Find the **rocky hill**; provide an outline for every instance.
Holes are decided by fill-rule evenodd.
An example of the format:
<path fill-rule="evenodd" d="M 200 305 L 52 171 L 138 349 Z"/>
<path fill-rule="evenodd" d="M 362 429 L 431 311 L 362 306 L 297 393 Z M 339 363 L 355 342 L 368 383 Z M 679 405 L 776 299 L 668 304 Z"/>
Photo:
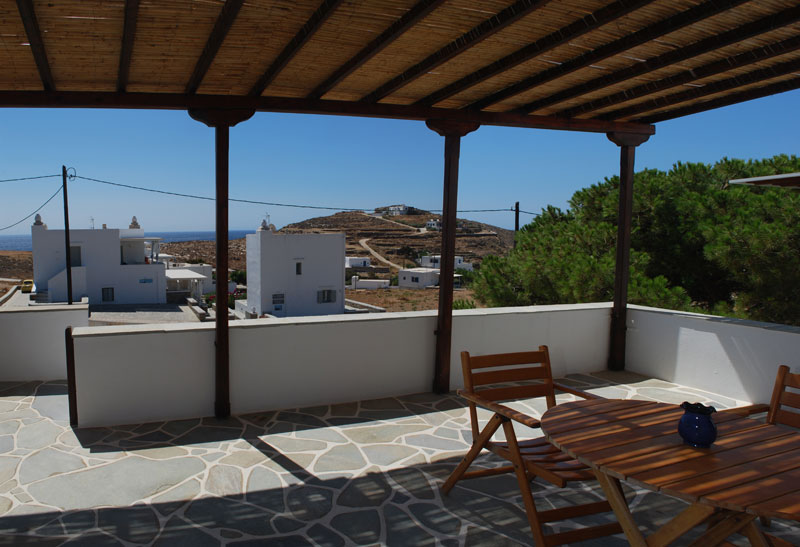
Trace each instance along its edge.
<path fill-rule="evenodd" d="M 286 226 L 279 231 L 285 233 L 330 232 L 344 232 L 346 236 L 347 254 L 368 256 L 367 251 L 361 246 L 360 241 L 367 239 L 369 246 L 388 259 L 397 262 L 412 253 L 439 254 L 441 247 L 441 233 L 437 231 L 429 231 L 423 228 L 429 219 L 441 219 L 441 215 L 415 210 L 413 215 L 378 217 L 359 212 L 343 212 L 324 217 L 319 217 Z M 513 231 L 459 218 L 456 239 L 456 253 L 463 256 L 469 261 L 479 263 L 485 255 L 504 255 L 513 245 Z"/>

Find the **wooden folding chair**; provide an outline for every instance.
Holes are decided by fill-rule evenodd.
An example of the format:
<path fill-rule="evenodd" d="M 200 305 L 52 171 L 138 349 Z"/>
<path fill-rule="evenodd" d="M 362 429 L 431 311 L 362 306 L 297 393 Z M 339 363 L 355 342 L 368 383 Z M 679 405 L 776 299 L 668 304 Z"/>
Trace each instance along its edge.
<path fill-rule="evenodd" d="M 792 408 L 800 411 L 800 393 L 787 391 L 787 387 L 800 390 L 800 374 L 793 374 L 789 372 L 789 367 L 785 365 L 780 365 L 778 371 L 770 403 L 766 422 L 770 424 L 781 424 L 796 428 L 800 428 L 800 413 L 786 410 L 785 407 Z"/>
<path fill-rule="evenodd" d="M 542 511 L 536 509 L 529 481 L 539 477 L 559 487 L 563 487 L 570 481 L 594 480 L 595 476 L 591 469 L 552 446 L 543 437 L 522 441 L 517 441 L 512 420 L 534 429 L 540 427 L 539 420 L 498 403 L 505 400 L 544 397 L 548 408 L 556 405 L 555 389 L 589 399 L 599 397 L 553 382 L 547 346 L 540 346 L 538 351 L 475 356 L 463 351 L 461 356 L 465 388 L 458 393 L 468 400 L 473 440 L 472 447 L 442 487 L 443 494 L 448 494 L 458 480 L 512 472 L 516 473 L 530 527 L 536 544 L 540 546 L 559 545 L 619 533 L 623 528 L 616 522 L 545 535 L 544 523 L 612 511 L 607 501 L 603 501 Z M 467 471 L 471 464 L 484 448 L 512 463 L 499 468 Z M 482 430 L 479 430 L 477 405 L 495 413 Z M 493 442 L 492 437 L 502 425 L 507 442 Z"/>
<path fill-rule="evenodd" d="M 790 388 L 800 390 L 800 374 L 790 373 L 789 367 L 785 365 L 780 365 L 777 373 L 772 395 L 769 405 L 755 404 L 737 408 L 727 409 L 722 411 L 735 413 L 747 416 L 767 411 L 766 424 L 780 424 L 800 429 L 800 413 L 788 410 L 783 407 L 800 410 L 800 393 L 786 390 Z M 773 545 L 783 545 L 782 540 L 769 534 L 765 534 Z M 763 526 L 770 527 L 771 519 L 760 516 L 760 521 Z M 788 546 L 788 542 L 783 542 Z"/>

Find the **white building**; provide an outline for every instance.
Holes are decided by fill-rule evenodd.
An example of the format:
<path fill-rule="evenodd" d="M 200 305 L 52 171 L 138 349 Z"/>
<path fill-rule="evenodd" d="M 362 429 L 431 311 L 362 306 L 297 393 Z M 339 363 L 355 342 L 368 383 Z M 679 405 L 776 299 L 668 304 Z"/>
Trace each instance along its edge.
<path fill-rule="evenodd" d="M 386 279 L 362 279 L 357 276 L 352 276 L 350 286 L 347 288 L 354 289 L 370 289 L 368 290 L 387 289 L 390 287 L 390 280 Z"/>
<path fill-rule="evenodd" d="M 246 312 L 250 315 L 260 316 L 266 314 L 282 317 L 344 314 L 345 233 L 325 234 L 281 234 L 272 232 L 263 224 L 256 233 L 246 235 L 248 284 Z"/>
<path fill-rule="evenodd" d="M 428 268 L 433 268 L 440 269 L 441 255 L 429 255 L 420 257 L 419 262 L 421 267 Z M 454 256 L 454 265 L 456 270 L 460 269 L 468 271 L 473 271 L 473 266 L 471 263 L 465 262 L 462 256 Z"/>
<path fill-rule="evenodd" d="M 437 219 L 429 219 L 426 223 L 426 229 L 440 231 L 441 229 L 441 221 Z"/>
<path fill-rule="evenodd" d="M 157 304 L 166 302 L 166 286 L 165 265 L 156 261 L 160 238 L 146 236 L 134 216 L 129 229 L 102 229 L 96 230 L 86 229 L 70 230 L 70 247 L 73 301 L 80 301 L 83 296 L 88 297 L 90 304 Z M 67 301 L 65 242 L 64 230 L 49 230 L 37 214 L 32 231 L 34 281 L 39 292 L 46 291 L 50 302 Z"/>
<path fill-rule="evenodd" d="M 347 256 L 345 259 L 345 268 L 350 268 L 361 267 L 363 268 L 371 266 L 370 258 L 364 257 L 360 257 Z"/>
<path fill-rule="evenodd" d="M 401 269 L 398 274 L 398 286 L 402 288 L 424 288 L 430 286 L 437 286 L 440 273 L 438 269 L 425 267 L 417 267 L 419 268 Z"/>
<path fill-rule="evenodd" d="M 393 216 L 406 215 L 408 212 L 408 207 L 405 205 L 395 205 L 387 207 L 387 213 L 389 216 Z"/>
<path fill-rule="evenodd" d="M 184 294 L 188 292 L 192 297 L 199 300 L 204 294 L 215 292 L 216 288 L 213 279 L 213 267 L 209 264 L 195 264 L 175 262 L 173 258 L 173 260 L 165 262 L 166 267 L 167 291 L 168 293 L 172 292 Z M 159 262 L 163 255 L 159 255 Z"/>

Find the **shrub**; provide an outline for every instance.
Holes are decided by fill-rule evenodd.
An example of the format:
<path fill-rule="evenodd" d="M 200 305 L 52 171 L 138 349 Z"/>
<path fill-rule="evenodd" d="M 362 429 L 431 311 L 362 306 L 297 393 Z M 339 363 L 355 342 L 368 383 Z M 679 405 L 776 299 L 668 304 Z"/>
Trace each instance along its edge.
<path fill-rule="evenodd" d="M 469 299 L 460 299 L 453 301 L 453 309 L 457 310 L 466 309 L 473 309 L 477 307 L 474 301 Z"/>

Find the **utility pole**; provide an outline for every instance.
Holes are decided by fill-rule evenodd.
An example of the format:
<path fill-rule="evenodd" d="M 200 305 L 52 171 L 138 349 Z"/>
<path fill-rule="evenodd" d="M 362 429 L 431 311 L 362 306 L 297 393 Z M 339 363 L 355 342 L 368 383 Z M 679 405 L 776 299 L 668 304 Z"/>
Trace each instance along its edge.
<path fill-rule="evenodd" d="M 71 265 L 70 239 L 69 226 L 68 202 L 67 181 L 67 168 L 62 164 L 63 201 L 64 209 L 65 243 L 66 259 L 67 298 L 68 305 L 72 305 L 73 301 Z"/>
<path fill-rule="evenodd" d="M 519 221 L 520 207 L 519 202 L 518 200 L 515 204 L 515 219 L 514 238 L 514 242 L 513 247 L 516 248 L 516 237 L 519 230 Z"/>

